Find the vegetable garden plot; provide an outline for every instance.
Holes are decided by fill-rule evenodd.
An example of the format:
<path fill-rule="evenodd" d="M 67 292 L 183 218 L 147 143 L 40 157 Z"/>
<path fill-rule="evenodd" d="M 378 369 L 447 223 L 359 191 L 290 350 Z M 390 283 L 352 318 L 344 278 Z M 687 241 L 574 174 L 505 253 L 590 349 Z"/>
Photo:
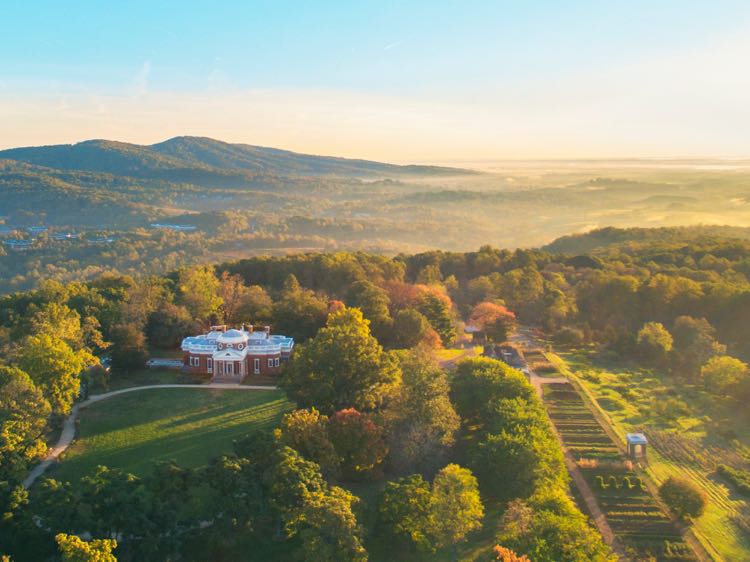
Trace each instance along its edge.
<path fill-rule="evenodd" d="M 653 556 L 659 561 L 684 562 L 697 560 L 691 549 L 683 540 L 680 531 L 650 493 L 643 479 L 634 471 L 612 467 L 625 461 L 620 449 L 601 425 L 576 389 L 568 383 L 553 383 L 544 386 L 544 400 L 548 413 L 566 448 L 577 461 L 589 464 L 590 468 L 581 468 L 612 530 L 629 548 L 633 549 L 641 556 Z"/>

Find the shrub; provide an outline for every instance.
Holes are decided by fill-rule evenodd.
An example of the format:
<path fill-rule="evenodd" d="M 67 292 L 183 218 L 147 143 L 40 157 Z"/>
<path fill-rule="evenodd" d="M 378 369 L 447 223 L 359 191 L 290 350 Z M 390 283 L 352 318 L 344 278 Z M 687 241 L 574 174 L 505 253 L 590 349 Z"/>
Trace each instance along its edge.
<path fill-rule="evenodd" d="M 660 486 L 659 491 L 660 496 L 674 514 L 681 518 L 689 517 L 694 518 L 699 516 L 705 511 L 707 500 L 705 494 L 700 489 L 687 479 L 670 477 Z"/>
<path fill-rule="evenodd" d="M 750 496 L 750 472 L 746 470 L 738 470 L 724 464 L 720 464 L 717 468 L 717 473 L 729 482 L 741 495 Z"/>

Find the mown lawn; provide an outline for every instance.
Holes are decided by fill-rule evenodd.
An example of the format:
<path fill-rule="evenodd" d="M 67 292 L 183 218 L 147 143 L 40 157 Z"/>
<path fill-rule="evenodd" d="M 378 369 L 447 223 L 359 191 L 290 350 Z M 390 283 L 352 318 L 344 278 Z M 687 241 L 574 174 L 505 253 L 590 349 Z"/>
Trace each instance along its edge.
<path fill-rule="evenodd" d="M 750 507 L 747 500 L 736 494 L 715 473 L 715 464 L 722 463 L 733 465 L 744 463 L 749 453 L 748 413 L 735 410 L 705 392 L 702 388 L 674 380 L 668 375 L 626 366 L 595 363 L 593 355 L 583 352 L 560 354 L 581 383 L 587 388 L 623 439 L 625 432 L 637 430 L 647 433 L 651 443 L 648 472 L 658 483 L 673 475 L 690 479 L 703 489 L 709 497 L 709 504 L 705 514 L 693 524 L 698 539 L 720 560 L 750 560 Z"/>
<path fill-rule="evenodd" d="M 109 379 L 108 390 L 116 390 L 129 387 L 162 384 L 203 384 L 209 382 L 209 377 L 189 374 L 175 369 L 150 369 L 144 368 L 125 372 L 113 371 L 110 375 Z M 93 394 L 100 393 L 100 390 L 93 390 Z"/>
<path fill-rule="evenodd" d="M 276 426 L 282 414 L 292 408 L 281 390 L 259 391 L 181 389 L 154 389 L 125 394 L 92 405 L 81 412 L 78 437 L 65 454 L 62 462 L 50 475 L 59 479 L 73 481 L 90 472 L 97 465 L 116 467 L 141 476 L 150 473 L 156 461 L 174 459 L 180 464 L 191 467 L 203 465 L 211 458 L 231 451 L 232 441 L 256 428 Z"/>

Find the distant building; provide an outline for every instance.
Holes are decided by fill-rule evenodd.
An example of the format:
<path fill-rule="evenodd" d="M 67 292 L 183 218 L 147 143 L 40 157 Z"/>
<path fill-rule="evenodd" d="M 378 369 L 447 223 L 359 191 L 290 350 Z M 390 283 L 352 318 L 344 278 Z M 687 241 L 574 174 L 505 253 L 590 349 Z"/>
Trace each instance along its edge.
<path fill-rule="evenodd" d="M 27 227 L 26 230 L 30 233 L 34 234 L 38 234 L 43 233 L 48 231 L 48 228 L 43 226 L 30 226 L 32 227 Z"/>
<path fill-rule="evenodd" d="M 180 232 L 191 232 L 197 230 L 197 226 L 192 225 L 174 224 L 166 223 L 153 223 L 149 226 L 156 229 L 165 229 Z"/>
<path fill-rule="evenodd" d="M 240 382 L 248 376 L 271 376 L 279 374 L 281 367 L 290 357 L 294 346 L 293 338 L 280 335 L 272 335 L 269 326 L 258 329 L 252 326 L 244 326 L 240 329 L 228 329 L 224 326 L 214 326 L 208 333 L 185 338 L 181 346 L 183 353 L 183 369 L 192 373 L 209 375 L 214 379 L 230 382 Z"/>
<path fill-rule="evenodd" d="M 27 251 L 33 247 L 33 240 L 10 239 L 3 241 L 3 244 L 10 249 L 14 251 Z"/>
<path fill-rule="evenodd" d="M 72 240 L 80 238 L 80 234 L 75 233 L 71 233 L 56 233 L 52 235 L 52 239 L 58 241 Z"/>

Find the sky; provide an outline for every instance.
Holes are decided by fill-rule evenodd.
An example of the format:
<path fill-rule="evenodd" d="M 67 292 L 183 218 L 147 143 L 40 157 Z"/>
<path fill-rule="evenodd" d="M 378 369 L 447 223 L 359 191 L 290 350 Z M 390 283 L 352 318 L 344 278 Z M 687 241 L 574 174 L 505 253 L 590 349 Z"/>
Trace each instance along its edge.
<path fill-rule="evenodd" d="M 4 3 L 0 18 L 0 147 L 69 143 L 98 137 L 148 145 L 176 135 L 195 135 L 306 152 L 402 162 L 447 162 L 514 159 L 653 157 L 750 157 L 750 3 L 746 0 L 633 0 L 617 2 L 574 0 L 407 0 L 141 1 L 113 2 L 12 0 Z"/>

